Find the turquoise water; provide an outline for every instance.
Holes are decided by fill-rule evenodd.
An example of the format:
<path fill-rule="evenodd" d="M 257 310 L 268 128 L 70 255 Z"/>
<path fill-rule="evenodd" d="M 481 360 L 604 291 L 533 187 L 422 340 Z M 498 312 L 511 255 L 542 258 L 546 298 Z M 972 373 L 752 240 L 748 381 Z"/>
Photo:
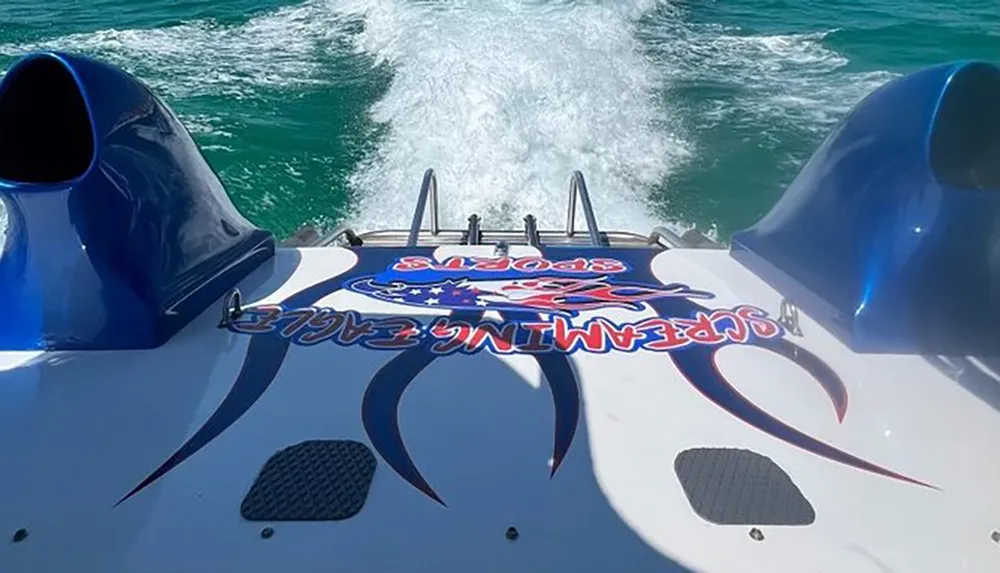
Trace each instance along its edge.
<path fill-rule="evenodd" d="M 285 236 L 307 221 L 326 225 L 347 220 L 361 228 L 408 223 L 423 170 L 433 166 L 440 174 L 443 223 L 459 226 L 470 212 L 479 212 L 488 228 L 517 223 L 529 211 L 545 226 L 562 226 L 569 172 L 584 170 L 603 226 L 644 230 L 659 220 L 716 233 L 723 240 L 767 211 L 823 136 L 856 101 L 893 76 L 946 60 L 975 57 L 1000 62 L 1000 2 L 996 0 L 727 0 L 723 1 L 585 0 L 177 0 L 4 0 L 0 5 L 0 70 L 30 49 L 62 49 L 105 58 L 139 75 L 177 111 L 218 171 L 238 207 L 251 221 Z"/>

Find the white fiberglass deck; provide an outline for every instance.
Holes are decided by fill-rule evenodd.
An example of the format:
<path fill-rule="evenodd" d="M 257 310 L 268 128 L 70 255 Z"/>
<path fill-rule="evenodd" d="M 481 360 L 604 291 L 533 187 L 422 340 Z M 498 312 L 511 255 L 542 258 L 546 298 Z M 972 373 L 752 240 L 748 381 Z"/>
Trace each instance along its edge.
<path fill-rule="evenodd" d="M 6 573 L 72 571 L 131 572 L 541 572 L 754 571 L 935 572 L 1000 570 L 1000 546 L 989 537 L 1000 525 L 999 382 L 983 364 L 969 362 L 993 383 L 973 387 L 941 372 L 928 360 L 917 356 L 855 355 L 804 315 L 798 316 L 802 336 L 768 330 L 766 319 L 745 322 L 751 333 L 744 337 L 736 323 L 680 333 L 722 347 L 716 354 L 718 372 L 751 404 L 802 433 L 885 471 L 866 469 L 808 451 L 760 429 L 707 398 L 702 381 L 684 376 L 664 344 L 652 349 L 653 333 L 668 328 L 650 303 L 639 302 L 639 309 L 598 307 L 569 318 L 540 313 L 550 332 L 600 322 L 590 340 L 584 332 L 567 355 L 579 393 L 579 416 L 563 460 L 554 464 L 554 428 L 571 406 L 555 406 L 535 353 L 505 343 L 503 331 L 469 353 L 473 333 L 454 322 L 400 336 L 411 318 L 423 325 L 450 313 L 418 292 L 398 303 L 346 287 L 303 307 L 359 313 L 356 333 L 322 334 L 322 319 L 290 346 L 266 392 L 226 429 L 133 495 L 121 501 L 202 427 L 233 389 L 253 336 L 218 327 L 220 312 L 215 306 L 160 349 L 134 352 L 0 353 L 0 460 L 0 530 L 9 535 L 24 527 L 26 538 L 0 543 L 0 570 Z M 353 440 L 374 446 L 378 463 L 366 502 L 355 517 L 337 522 L 251 522 L 240 517 L 240 504 L 264 463 L 280 449 L 314 438 Z M 811 524 L 789 526 L 715 525 L 694 512 L 674 469 L 680 452 L 701 447 L 747 449 L 769 458 L 784 470 L 816 511 Z M 391 262 L 405 256 L 444 263 L 451 257 L 492 257 L 493 246 L 454 246 L 419 251 L 329 248 L 284 249 L 240 285 L 244 304 L 252 308 L 276 304 L 307 287 L 347 273 L 370 254 Z M 677 282 L 715 297 L 690 299 L 710 311 L 752 305 L 776 319 L 782 299 L 722 250 L 649 250 L 650 273 L 662 286 Z M 414 376 L 398 405 L 398 425 L 406 452 L 440 502 L 408 481 L 371 439 L 386 428 L 365 427 L 362 404 L 377 372 L 406 350 L 379 347 L 421 338 L 435 336 L 442 354 Z M 742 339 L 786 339 L 817 357 L 839 376 L 847 395 L 836 397 L 795 362 Z M 511 260 L 569 261 L 612 273 L 622 250 L 510 248 Z M 482 321 L 500 321 L 500 312 L 487 309 Z M 721 329 L 727 343 L 711 342 Z"/>

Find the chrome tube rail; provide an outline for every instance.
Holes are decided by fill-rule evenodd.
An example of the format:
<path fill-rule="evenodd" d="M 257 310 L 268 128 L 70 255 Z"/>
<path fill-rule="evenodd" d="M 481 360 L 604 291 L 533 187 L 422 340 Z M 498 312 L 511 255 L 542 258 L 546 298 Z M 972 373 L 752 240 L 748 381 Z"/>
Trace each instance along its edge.
<path fill-rule="evenodd" d="M 648 241 L 649 245 L 665 243 L 669 246 L 675 248 L 681 248 L 685 246 L 685 242 L 680 236 L 666 228 L 661 226 L 657 226 L 651 231 Z"/>
<path fill-rule="evenodd" d="M 328 246 L 366 246 L 399 247 L 496 244 L 525 245 L 534 247 L 551 246 L 638 248 L 718 248 L 722 247 L 693 230 L 680 235 L 664 227 L 655 227 L 649 235 L 620 231 L 599 231 L 583 173 L 573 171 L 570 182 L 565 230 L 539 230 L 536 218 L 530 214 L 525 216 L 523 230 L 507 229 L 495 230 L 482 228 L 482 219 L 476 214 L 470 215 L 466 229 L 441 229 L 439 223 L 438 185 L 434 169 L 427 169 L 424 175 L 411 225 L 408 230 L 394 229 L 375 230 L 357 235 L 350 227 L 340 226 L 323 235 L 307 225 L 282 245 L 289 247 Z M 582 210 L 588 229 L 585 235 L 574 229 L 578 202 Z M 429 229 L 423 228 L 425 214 L 429 219 Z"/>
<path fill-rule="evenodd" d="M 341 225 L 335 228 L 331 231 L 321 236 L 308 246 L 314 246 L 321 247 L 334 245 L 341 237 L 345 238 L 349 246 L 362 246 L 363 242 L 350 227 Z"/>
<path fill-rule="evenodd" d="M 602 240 L 598 227 L 583 174 L 578 170 L 573 172 L 570 185 L 566 227 L 566 237 L 573 238 L 575 231 L 575 221 L 577 197 L 579 197 L 587 224 L 590 241 L 593 246 L 607 246 L 606 241 Z"/>
<path fill-rule="evenodd" d="M 428 201 L 430 202 L 430 234 L 435 237 L 440 231 L 438 217 L 438 189 L 436 176 L 434 170 L 429 168 L 425 172 L 418 198 L 417 205 L 411 225 L 406 245 L 408 247 L 416 247 L 418 241 Z"/>
<path fill-rule="evenodd" d="M 301 242 L 289 240 L 283 243 L 282 247 L 371 246 L 396 247 L 403 246 L 409 237 L 409 231 L 396 229 L 377 230 L 355 235 L 350 228 L 340 227 L 314 241 Z M 509 245 L 548 246 L 572 246 L 583 247 L 591 245 L 589 238 L 578 234 L 570 239 L 563 230 L 529 230 L 526 222 L 526 230 L 479 230 L 481 244 L 495 244 L 503 242 Z M 697 244 L 666 229 L 656 228 L 648 235 L 622 231 L 607 231 L 601 233 L 611 247 L 638 248 L 658 247 L 663 249 L 680 248 L 723 248 L 722 245 L 701 242 Z M 418 237 L 418 246 L 468 245 L 469 241 L 468 230 L 442 229 L 433 236 L 429 231 L 421 231 Z"/>
<path fill-rule="evenodd" d="M 566 236 L 563 229 L 538 231 L 538 247 L 587 247 L 592 246 L 589 237 L 578 233 L 572 238 Z M 432 235 L 427 231 L 422 231 L 418 239 L 418 245 L 430 247 L 468 245 L 468 230 L 442 229 L 437 235 Z M 648 235 L 627 232 L 609 231 L 602 233 L 611 247 L 639 248 L 669 248 L 663 243 L 650 244 Z M 359 235 L 365 246 L 404 246 L 409 230 L 387 229 L 366 232 Z M 480 229 L 480 245 L 495 245 L 503 241 L 510 246 L 519 245 L 533 246 L 526 241 L 525 231 L 512 229 L 504 230 Z"/>

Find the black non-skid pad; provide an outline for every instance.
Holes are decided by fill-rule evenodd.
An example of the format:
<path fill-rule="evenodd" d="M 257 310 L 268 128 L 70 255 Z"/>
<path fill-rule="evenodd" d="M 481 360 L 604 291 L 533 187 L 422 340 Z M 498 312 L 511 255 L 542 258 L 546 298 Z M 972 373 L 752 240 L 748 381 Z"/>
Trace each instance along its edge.
<path fill-rule="evenodd" d="M 266 462 L 241 505 L 241 515 L 249 521 L 331 521 L 347 519 L 357 514 L 363 507 L 369 492 L 376 466 L 376 459 L 367 446 L 359 442 L 343 440 L 310 440 L 288 447 L 277 452 Z"/>
<path fill-rule="evenodd" d="M 675 458 L 675 470 L 691 506 L 698 515 L 710 522 L 723 525 L 810 525 L 815 519 L 814 509 L 785 471 L 768 457 L 749 450 L 726 448 L 696 448 L 683 451 Z"/>

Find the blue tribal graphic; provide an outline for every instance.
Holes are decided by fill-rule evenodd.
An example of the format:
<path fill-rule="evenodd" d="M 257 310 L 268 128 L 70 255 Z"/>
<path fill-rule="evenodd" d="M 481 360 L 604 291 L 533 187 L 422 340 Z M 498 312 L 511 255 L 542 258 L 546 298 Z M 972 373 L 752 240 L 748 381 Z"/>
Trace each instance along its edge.
<path fill-rule="evenodd" d="M 557 260 L 542 257 L 506 258 L 453 257 L 438 263 L 427 249 L 411 251 L 427 254 L 393 258 L 394 252 L 375 249 L 360 257 L 350 275 L 329 277 L 289 296 L 277 304 L 247 312 L 247 320 L 229 330 L 252 336 L 242 368 L 227 396 L 207 420 L 177 450 L 117 503 L 125 502 L 198 452 L 243 416 L 273 383 L 293 341 L 310 344 L 325 337 L 345 345 L 368 342 L 367 348 L 404 349 L 383 366 L 371 380 L 362 399 L 362 419 L 372 445 L 399 476 L 442 506 L 445 502 L 424 479 L 405 447 L 398 422 L 398 407 L 406 388 L 425 367 L 445 353 L 434 351 L 437 344 L 475 344 L 476 334 L 485 332 L 514 351 L 528 351 L 494 325 L 480 328 L 484 310 L 498 310 L 509 332 L 527 326 L 533 336 L 550 327 L 551 349 L 533 354 L 552 393 L 555 421 L 551 475 L 555 474 L 573 440 L 580 413 L 580 389 L 565 351 L 578 345 L 599 352 L 607 339 L 615 349 L 632 351 L 639 341 L 645 350 L 666 352 L 680 373 L 711 402 L 760 431 L 829 460 L 886 477 L 925 487 L 936 487 L 870 462 L 812 437 L 774 417 L 744 397 L 715 367 L 716 351 L 730 344 L 752 344 L 791 360 L 809 372 L 828 394 L 838 422 L 843 421 L 848 405 L 847 388 L 837 374 L 814 354 L 783 337 L 780 327 L 761 310 L 745 305 L 730 309 L 709 309 L 693 300 L 714 298 L 712 294 L 675 283 L 664 285 L 649 271 L 654 251 L 560 250 L 563 254 L 595 252 L 617 258 L 577 258 Z M 422 330 L 415 318 L 395 316 L 373 321 L 352 310 L 318 309 L 314 306 L 324 297 L 344 288 L 386 302 L 425 308 L 444 308 L 456 311 Z M 599 316 L 583 327 L 572 327 L 566 317 L 586 310 L 611 307 L 641 309 L 647 304 L 656 315 L 634 324 L 614 324 Z M 537 346 L 544 341 L 529 338 L 528 346 Z M 538 321 L 548 312 L 551 324 Z"/>

